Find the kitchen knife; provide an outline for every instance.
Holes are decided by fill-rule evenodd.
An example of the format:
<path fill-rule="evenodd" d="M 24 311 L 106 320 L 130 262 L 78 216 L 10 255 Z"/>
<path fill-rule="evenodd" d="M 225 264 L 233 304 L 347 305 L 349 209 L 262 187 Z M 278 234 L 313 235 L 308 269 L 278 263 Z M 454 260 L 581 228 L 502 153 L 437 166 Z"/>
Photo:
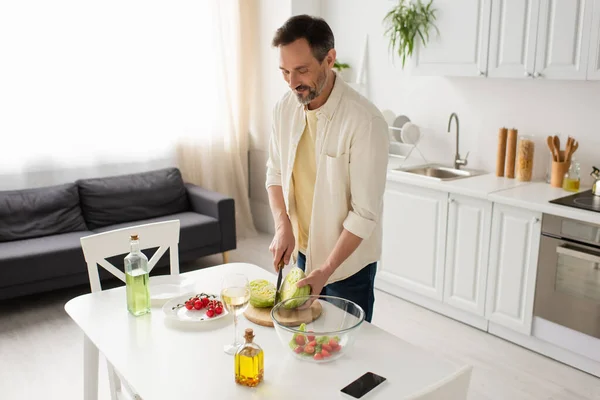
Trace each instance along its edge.
<path fill-rule="evenodd" d="M 279 262 L 278 267 L 278 275 L 276 287 L 275 296 L 275 303 L 276 305 L 279 301 L 280 297 L 280 289 L 282 278 L 282 272 L 284 268 L 284 262 L 282 258 Z"/>

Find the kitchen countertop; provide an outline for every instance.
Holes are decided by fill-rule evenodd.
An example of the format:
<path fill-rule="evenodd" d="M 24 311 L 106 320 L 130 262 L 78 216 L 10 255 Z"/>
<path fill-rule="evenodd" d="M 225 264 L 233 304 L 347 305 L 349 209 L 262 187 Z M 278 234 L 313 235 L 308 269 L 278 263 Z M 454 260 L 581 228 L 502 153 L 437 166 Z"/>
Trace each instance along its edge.
<path fill-rule="evenodd" d="M 552 186 L 543 182 L 530 182 L 529 184 L 520 186 L 509 190 L 500 191 L 489 194 L 488 199 L 495 202 L 549 214 L 558 216 L 587 222 L 600 225 L 600 213 L 556 204 L 549 203 L 548 201 L 574 194 Z M 579 191 L 584 191 L 589 189 L 589 187 L 584 187 Z"/>
<path fill-rule="evenodd" d="M 394 170 L 401 165 L 397 160 L 390 159 L 387 177 L 388 181 L 401 183 L 483 199 L 502 204 L 578 220 L 600 225 L 600 213 L 566 206 L 548 203 L 552 200 L 574 194 L 559 188 L 555 188 L 543 181 L 520 182 L 515 179 L 510 179 L 502 177 L 496 177 L 494 172 L 472 177 L 446 181 L 441 181 L 418 175 Z M 404 168 L 420 165 L 419 163 L 405 162 L 400 166 Z M 590 187 L 582 187 L 580 191 L 587 191 Z"/>

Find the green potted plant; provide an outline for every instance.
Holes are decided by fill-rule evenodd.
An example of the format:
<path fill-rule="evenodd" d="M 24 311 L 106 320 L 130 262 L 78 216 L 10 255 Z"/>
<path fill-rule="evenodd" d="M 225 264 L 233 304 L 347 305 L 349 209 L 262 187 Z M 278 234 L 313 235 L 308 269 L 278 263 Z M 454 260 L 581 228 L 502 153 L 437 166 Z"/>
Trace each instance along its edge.
<path fill-rule="evenodd" d="M 346 63 L 342 63 L 336 59 L 333 67 L 340 75 L 346 82 L 348 79 L 347 73 L 349 72 L 350 66 L 350 65 Z"/>
<path fill-rule="evenodd" d="M 393 53 L 397 53 L 402 60 L 402 66 L 404 69 L 406 58 L 412 56 L 415 45 L 415 41 L 418 35 L 421 40 L 423 46 L 425 46 L 429 40 L 429 32 L 432 27 L 439 33 L 438 29 L 433 22 L 436 20 L 436 9 L 432 8 L 433 0 L 425 4 L 420 0 L 399 0 L 398 4 L 385 15 L 384 22 L 386 26 L 385 35 L 389 37 L 389 50 Z"/>

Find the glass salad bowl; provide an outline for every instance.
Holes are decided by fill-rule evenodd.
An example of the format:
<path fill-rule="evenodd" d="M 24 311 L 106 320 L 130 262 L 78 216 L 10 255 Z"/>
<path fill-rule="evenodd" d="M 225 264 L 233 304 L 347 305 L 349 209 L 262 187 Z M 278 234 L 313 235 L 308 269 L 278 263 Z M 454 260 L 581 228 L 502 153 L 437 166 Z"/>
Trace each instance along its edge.
<path fill-rule="evenodd" d="M 351 350 L 355 338 L 365 318 L 365 314 L 362 308 L 354 302 L 339 297 L 310 295 L 301 297 L 295 297 L 276 304 L 271 311 L 271 317 L 279 339 L 284 347 L 300 360 L 318 363 L 330 362 L 338 359 Z M 304 304 L 299 307 L 295 306 L 300 303 Z"/>

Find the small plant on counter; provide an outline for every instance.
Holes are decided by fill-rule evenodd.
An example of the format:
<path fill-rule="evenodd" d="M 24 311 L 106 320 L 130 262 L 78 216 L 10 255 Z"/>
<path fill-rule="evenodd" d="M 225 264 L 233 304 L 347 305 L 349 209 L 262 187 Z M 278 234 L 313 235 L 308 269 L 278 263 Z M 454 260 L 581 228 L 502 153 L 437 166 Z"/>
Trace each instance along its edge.
<path fill-rule="evenodd" d="M 335 69 L 339 72 L 341 73 L 344 69 L 346 69 L 350 68 L 349 64 L 345 63 L 342 63 L 337 60 L 335 60 L 333 68 Z"/>
<path fill-rule="evenodd" d="M 429 40 L 429 32 L 432 27 L 439 33 L 438 29 L 433 22 L 436 20 L 436 9 L 432 8 L 433 0 L 425 4 L 420 0 L 399 0 L 398 5 L 388 12 L 383 20 L 387 27 L 385 33 L 389 38 L 389 50 L 401 57 L 402 61 L 402 67 L 404 67 L 406 58 L 412 56 L 415 44 L 416 37 L 418 34 L 424 47 Z"/>

